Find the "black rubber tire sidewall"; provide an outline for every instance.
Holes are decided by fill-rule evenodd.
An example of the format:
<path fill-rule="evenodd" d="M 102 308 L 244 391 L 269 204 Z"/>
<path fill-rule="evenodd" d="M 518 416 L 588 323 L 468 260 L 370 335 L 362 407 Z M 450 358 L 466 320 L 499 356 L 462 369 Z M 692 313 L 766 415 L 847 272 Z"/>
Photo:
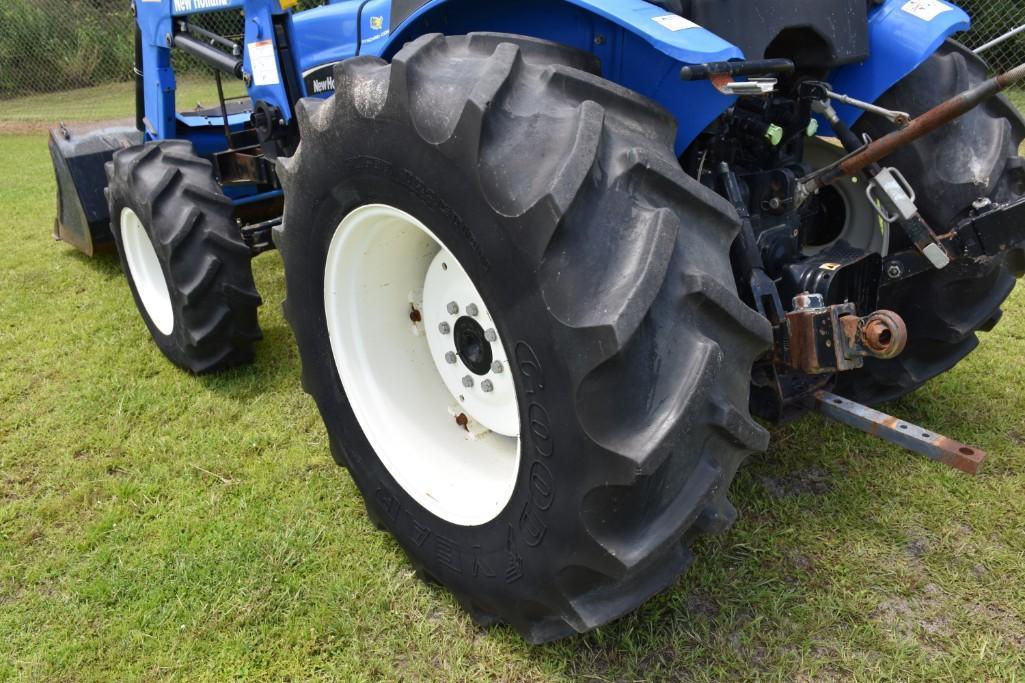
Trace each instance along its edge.
<path fill-rule="evenodd" d="M 577 523 L 577 501 L 589 488 L 586 473 L 572 454 L 594 445 L 573 443 L 584 436 L 570 408 L 575 404 L 567 377 L 551 375 L 562 364 L 545 354 L 565 342 L 545 333 L 552 329 L 536 322 L 548 313 L 514 246 L 494 224 L 493 213 L 445 157 L 422 150 L 423 141 L 389 138 L 387 144 L 394 154 L 383 153 L 377 140 L 376 155 L 338 160 L 338 168 L 324 176 L 336 179 L 336 187 L 304 188 L 297 204 L 319 207 L 290 247 L 303 259 L 286 270 L 290 305 L 310 307 L 296 333 L 309 355 L 321 360 L 320 390 L 329 389 L 332 399 L 319 402 L 331 439 L 343 445 L 348 466 L 369 507 L 427 573 L 460 594 L 485 595 L 494 601 L 530 601 L 534 594 L 555 582 L 549 571 L 562 565 L 551 560 L 574 534 L 560 525 Z M 447 523 L 424 508 L 402 489 L 376 455 L 348 402 L 332 355 L 324 309 L 324 271 L 334 229 L 350 211 L 379 202 L 408 212 L 428 226 L 458 260 L 474 282 L 495 319 L 500 337 L 505 340 L 520 403 L 521 457 L 515 490 L 505 509 L 494 520 L 475 528 Z M 478 248 L 472 247 L 457 226 L 473 225 Z M 382 160 L 382 155 L 402 160 L 401 167 Z M 443 187 L 444 197 L 426 188 Z M 423 552 L 424 543 L 434 543 L 433 551 Z M 509 614 L 495 605 L 483 607 Z M 473 582 L 488 582 L 484 591 Z M 373 171 L 355 172 L 360 165 Z M 550 436 L 559 433 L 559 444 Z"/>
<path fill-rule="evenodd" d="M 191 143 L 174 140 L 148 143 L 118 151 L 106 166 L 111 229 L 121 263 L 140 314 L 159 350 L 176 365 L 195 374 L 215 372 L 253 361 L 253 343 L 262 338 L 257 312 L 262 301 L 256 289 L 251 266 L 252 253 L 244 241 L 234 217 L 234 207 L 215 179 L 212 163 L 197 156 Z M 131 209 L 139 219 L 155 252 L 170 299 L 175 324 L 168 335 L 158 329 L 143 302 L 125 253 L 121 218 L 125 208 Z"/>

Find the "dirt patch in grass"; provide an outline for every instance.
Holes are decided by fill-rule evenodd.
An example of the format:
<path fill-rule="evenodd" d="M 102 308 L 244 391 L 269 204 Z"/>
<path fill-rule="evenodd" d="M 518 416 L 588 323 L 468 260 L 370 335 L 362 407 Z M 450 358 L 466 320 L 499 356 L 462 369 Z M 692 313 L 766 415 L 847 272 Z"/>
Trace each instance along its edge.
<path fill-rule="evenodd" d="M 832 478 L 829 472 L 819 466 L 798 470 L 778 477 L 762 476 L 761 482 L 771 495 L 777 498 L 787 498 L 804 495 L 822 495 L 829 492 L 833 487 Z"/>

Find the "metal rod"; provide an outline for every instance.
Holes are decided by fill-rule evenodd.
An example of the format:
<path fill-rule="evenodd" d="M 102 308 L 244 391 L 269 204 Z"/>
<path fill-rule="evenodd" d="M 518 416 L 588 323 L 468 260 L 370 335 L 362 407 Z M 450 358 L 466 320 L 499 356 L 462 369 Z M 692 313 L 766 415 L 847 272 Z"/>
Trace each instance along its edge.
<path fill-rule="evenodd" d="M 135 28 L 135 43 L 134 47 L 135 53 L 133 70 L 135 83 L 135 107 L 136 111 L 135 122 L 136 127 L 139 132 L 145 133 L 145 98 L 143 60 L 144 60 L 142 34 L 137 22 Z"/>
<path fill-rule="evenodd" d="M 994 96 L 1025 78 L 1025 63 L 958 95 L 957 95 L 911 121 L 905 128 L 895 131 L 867 145 L 830 166 L 802 180 L 803 191 L 810 194 L 843 178 L 855 175 L 871 165 L 880 161 L 894 152 L 916 141 L 941 127 L 954 121 Z"/>
<path fill-rule="evenodd" d="M 1024 32 L 1025 32 L 1025 24 L 987 43 L 974 50 L 974 54 L 979 55 L 1011 39 Z"/>
<path fill-rule="evenodd" d="M 219 70 L 213 69 L 219 102 L 222 117 L 223 127 L 227 145 L 229 150 L 233 149 L 233 143 L 224 93 L 221 73 Z"/>
<path fill-rule="evenodd" d="M 832 99 L 843 103 L 883 117 L 900 126 L 904 126 L 909 122 L 911 117 L 908 113 L 904 112 L 889 110 L 874 104 L 862 101 L 844 94 L 837 93 L 832 91 L 827 91 L 827 95 Z"/>
<path fill-rule="evenodd" d="M 712 63 L 685 66 L 681 70 L 681 79 L 689 81 L 709 79 L 716 76 L 752 76 L 774 74 L 789 74 L 795 72 L 795 65 L 793 61 L 786 59 L 767 59 L 761 60 L 710 62 Z"/>
<path fill-rule="evenodd" d="M 182 22 L 183 27 L 183 31 L 196 35 L 207 40 L 211 45 L 217 44 L 230 50 L 231 54 L 236 57 L 241 55 L 241 49 L 240 45 L 222 36 L 195 25 L 184 22 Z"/>
<path fill-rule="evenodd" d="M 241 80 L 243 76 L 243 61 L 189 35 L 183 34 L 176 34 L 173 40 L 174 46 L 195 57 L 211 67 Z"/>
<path fill-rule="evenodd" d="M 816 410 L 825 416 L 879 438 L 974 476 L 987 456 L 985 452 L 950 439 L 934 432 L 825 391 L 819 391 L 814 396 Z"/>

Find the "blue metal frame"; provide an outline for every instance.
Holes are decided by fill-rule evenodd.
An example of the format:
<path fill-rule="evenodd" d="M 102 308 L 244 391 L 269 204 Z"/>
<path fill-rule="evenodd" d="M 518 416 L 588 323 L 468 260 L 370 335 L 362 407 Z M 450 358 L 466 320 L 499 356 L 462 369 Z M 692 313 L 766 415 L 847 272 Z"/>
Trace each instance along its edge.
<path fill-rule="evenodd" d="M 675 115 L 679 126 L 677 146 L 681 153 L 707 126 L 733 103 L 733 98 L 721 94 L 707 82 L 682 82 L 678 76 L 681 65 L 744 58 L 740 49 L 700 26 L 668 28 L 657 20 L 668 13 L 644 0 L 430 0 L 398 26 L 391 27 L 392 0 L 334 0 L 326 6 L 290 15 L 286 24 L 295 64 L 278 64 L 279 83 L 250 85 L 250 97 L 276 105 L 289 121 L 293 117 L 284 85 L 284 69 L 294 70 L 299 76 L 358 54 L 389 58 L 408 41 L 426 32 L 457 34 L 473 31 L 499 31 L 545 38 L 592 52 L 601 59 L 607 78 L 659 102 Z M 203 139 L 205 129 L 222 127 L 220 117 L 186 121 L 174 111 L 175 80 L 166 39 L 172 31 L 172 17 L 239 8 L 246 16 L 244 67 L 248 75 L 253 71 L 251 44 L 274 40 L 273 17 L 284 13 L 278 0 L 138 0 L 138 18 L 143 37 L 147 132 L 148 139 Z M 969 27 L 968 15 L 953 5 L 929 21 L 905 11 L 906 0 L 888 0 L 870 12 L 870 59 L 838 69 L 830 79 L 837 90 L 871 102 L 926 60 L 946 38 Z M 852 124 L 862 112 L 846 107 L 837 107 L 845 121 Z M 244 119 L 231 117 L 232 127 L 242 126 Z M 205 136 L 212 146 L 214 137 Z"/>
<path fill-rule="evenodd" d="M 837 70 L 829 79 L 835 90 L 865 101 L 873 102 L 920 65 L 934 53 L 947 38 L 970 28 L 971 20 L 967 13 L 953 4 L 937 0 L 950 9 L 928 20 L 916 16 L 904 10 L 907 0 L 889 0 L 873 10 L 869 18 L 871 58 L 861 63 L 847 66 Z M 865 113 L 859 109 L 842 105 L 835 107 L 842 120 L 850 126 Z"/>

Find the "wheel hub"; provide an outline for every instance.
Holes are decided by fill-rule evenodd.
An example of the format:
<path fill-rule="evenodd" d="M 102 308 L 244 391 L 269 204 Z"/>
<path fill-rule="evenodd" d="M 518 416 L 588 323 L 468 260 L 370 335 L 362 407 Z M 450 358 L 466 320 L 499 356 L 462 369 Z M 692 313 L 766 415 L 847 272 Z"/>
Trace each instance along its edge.
<path fill-rule="evenodd" d="M 493 352 L 490 344 L 485 337 L 485 331 L 477 321 L 469 317 L 465 316 L 455 322 L 453 338 L 458 358 L 470 371 L 479 376 L 485 376 L 491 371 Z"/>
<path fill-rule="evenodd" d="M 505 436 L 517 436 L 520 429 L 515 391 L 503 344 L 495 328 L 493 318 L 469 277 L 450 252 L 442 247 L 428 269 L 424 284 L 422 313 L 432 360 L 452 396 L 467 416 L 489 430 Z"/>

